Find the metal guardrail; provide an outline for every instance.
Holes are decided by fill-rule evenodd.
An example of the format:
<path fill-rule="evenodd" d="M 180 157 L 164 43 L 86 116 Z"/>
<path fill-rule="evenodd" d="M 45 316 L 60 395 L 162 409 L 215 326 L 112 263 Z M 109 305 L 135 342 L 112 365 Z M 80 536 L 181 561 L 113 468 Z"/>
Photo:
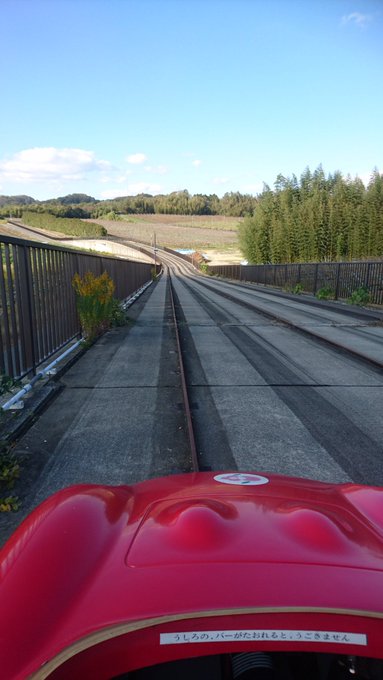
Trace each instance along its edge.
<path fill-rule="evenodd" d="M 0 372 L 14 378 L 20 378 L 30 374 L 34 375 L 38 366 L 74 338 L 80 336 L 80 325 L 76 309 L 76 300 L 72 282 L 74 274 L 78 272 L 82 276 L 89 271 L 99 277 L 105 270 L 115 282 L 115 298 L 124 299 L 151 279 L 152 264 L 129 261 L 106 256 L 78 252 L 57 246 L 0 236 L 0 250 L 2 265 L 0 269 Z"/>
<path fill-rule="evenodd" d="M 374 262 L 320 263 L 314 263 L 267 265 L 231 265 L 209 266 L 209 271 L 213 274 L 239 280 L 284 288 L 293 288 L 300 283 L 304 291 L 315 295 L 322 288 L 327 287 L 331 289 L 334 299 L 348 299 L 360 286 L 365 286 L 369 290 L 371 304 L 383 305 L 383 260 Z"/>

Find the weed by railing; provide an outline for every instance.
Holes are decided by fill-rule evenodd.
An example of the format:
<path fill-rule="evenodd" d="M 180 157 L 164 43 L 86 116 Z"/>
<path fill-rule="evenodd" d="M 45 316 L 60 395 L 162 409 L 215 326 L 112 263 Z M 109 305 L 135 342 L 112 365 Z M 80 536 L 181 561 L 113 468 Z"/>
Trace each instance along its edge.
<path fill-rule="evenodd" d="M 76 307 L 76 296 L 72 284 L 73 277 L 77 272 L 81 278 L 88 271 L 96 277 L 106 272 L 115 284 L 115 298 L 123 300 L 151 279 L 152 264 L 119 259 L 107 256 L 80 252 L 46 244 L 0 236 L 0 253 L 2 264 L 0 268 L 0 371 L 14 378 L 19 378 L 35 373 L 38 366 L 70 341 L 80 335 L 81 327 Z"/>
<path fill-rule="evenodd" d="M 20 465 L 18 460 L 12 451 L 9 443 L 0 439 L 0 512 L 4 512 L 17 511 L 20 505 L 18 497 L 11 493 L 15 483 L 20 474 Z M 0 375 L 0 396 L 3 396 L 11 391 L 12 387 L 17 387 L 20 383 L 7 375 Z M 0 411 L 0 424 L 3 415 Z"/>
<path fill-rule="evenodd" d="M 87 272 L 82 279 L 76 272 L 73 278 L 73 285 L 76 295 L 77 308 L 82 328 L 83 335 L 87 343 L 91 343 L 94 339 L 109 327 L 112 322 L 114 283 L 106 271 L 97 278 L 92 272 Z"/>

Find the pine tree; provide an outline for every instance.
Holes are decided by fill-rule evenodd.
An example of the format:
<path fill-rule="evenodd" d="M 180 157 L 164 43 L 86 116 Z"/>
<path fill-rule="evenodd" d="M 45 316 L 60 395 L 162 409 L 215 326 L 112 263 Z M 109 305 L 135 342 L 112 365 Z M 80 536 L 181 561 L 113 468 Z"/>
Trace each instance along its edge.
<path fill-rule="evenodd" d="M 266 184 L 263 193 L 259 196 L 254 216 L 244 222 L 241 232 L 241 244 L 249 261 L 265 263 L 277 263 L 344 260 L 383 256 L 383 175 L 374 169 L 367 191 L 360 179 L 344 178 L 339 171 L 326 177 L 321 165 L 312 174 L 308 167 L 301 176 L 300 183 L 294 175 L 290 180 L 279 173 L 272 192 Z"/>

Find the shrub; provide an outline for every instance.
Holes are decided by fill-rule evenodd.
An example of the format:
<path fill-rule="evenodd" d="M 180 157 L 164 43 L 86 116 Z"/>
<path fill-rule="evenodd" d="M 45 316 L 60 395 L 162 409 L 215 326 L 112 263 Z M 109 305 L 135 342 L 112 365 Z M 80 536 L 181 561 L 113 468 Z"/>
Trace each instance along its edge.
<path fill-rule="evenodd" d="M 19 387 L 21 383 L 19 379 L 15 379 L 7 375 L 1 374 L 0 377 L 0 395 L 3 395 L 11 391 L 13 387 Z"/>
<path fill-rule="evenodd" d="M 127 321 L 126 314 L 121 305 L 120 301 L 113 297 L 112 301 L 111 324 L 113 326 L 118 327 L 126 325 Z"/>
<path fill-rule="evenodd" d="M 11 452 L 9 444 L 0 440 L 0 512 L 4 512 L 15 511 L 19 509 L 20 503 L 17 497 L 12 495 L 8 495 L 9 490 L 12 489 L 20 474 L 20 465 L 15 455 Z M 2 374 L 0 377 L 0 395 L 2 396 L 11 391 L 12 388 L 20 385 L 20 381 L 16 380 L 9 376 Z M 0 415 L 4 415 L 3 410 Z"/>
<path fill-rule="evenodd" d="M 20 473 L 20 466 L 16 458 L 6 445 L 3 445 L 0 454 L 0 512 L 17 511 L 20 505 L 19 500 L 16 496 L 8 495 L 9 490 L 13 488 L 15 482 L 18 478 Z"/>
<path fill-rule="evenodd" d="M 304 289 L 302 284 L 300 283 L 298 283 L 293 287 L 292 292 L 295 294 L 299 295 L 302 293 Z"/>
<path fill-rule="evenodd" d="M 366 286 L 361 286 L 353 291 L 350 298 L 348 300 L 349 303 L 355 305 L 364 305 L 369 303 L 370 299 L 370 294 Z"/>
<path fill-rule="evenodd" d="M 103 215 L 103 219 L 110 221 L 122 221 L 122 219 L 120 215 L 114 211 L 113 210 Z"/>
<path fill-rule="evenodd" d="M 113 294 L 115 287 L 114 283 L 106 271 L 101 276 L 97 277 L 91 272 L 87 272 L 82 279 L 77 273 L 74 277 L 72 282 L 77 296 L 77 308 L 85 340 L 89 343 L 91 342 L 111 325 L 114 307 Z"/>
<path fill-rule="evenodd" d="M 55 231 L 74 236 L 83 237 L 101 237 L 107 235 L 107 230 L 102 226 L 92 222 L 86 222 L 77 218 L 69 218 L 57 217 L 47 212 L 40 213 L 29 211 L 24 211 L 22 217 L 22 219 L 25 224 L 39 229 Z"/>
<path fill-rule="evenodd" d="M 14 512 L 18 510 L 20 506 L 20 504 L 19 499 L 15 496 L 6 496 L 8 497 L 0 498 L 0 512 L 9 512 L 13 511 Z"/>
<path fill-rule="evenodd" d="M 325 300 L 330 299 L 334 299 L 335 294 L 333 290 L 330 286 L 324 286 L 317 291 L 316 296 L 319 299 Z"/>

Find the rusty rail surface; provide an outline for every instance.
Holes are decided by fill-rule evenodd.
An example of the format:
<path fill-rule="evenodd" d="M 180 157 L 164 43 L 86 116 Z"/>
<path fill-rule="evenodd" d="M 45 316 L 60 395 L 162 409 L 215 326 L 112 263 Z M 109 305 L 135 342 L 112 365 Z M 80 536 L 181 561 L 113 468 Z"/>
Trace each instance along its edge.
<path fill-rule="evenodd" d="M 322 288 L 330 288 L 333 299 L 348 299 L 354 291 L 363 286 L 367 289 L 370 295 L 370 302 L 374 304 L 383 305 L 383 261 L 370 262 L 346 262 L 336 263 L 332 262 L 292 264 L 240 265 L 231 265 L 209 266 L 209 271 L 213 274 L 220 275 L 228 278 L 274 286 L 281 288 L 288 287 L 292 289 L 299 283 L 305 292 L 315 294 Z"/>
<path fill-rule="evenodd" d="M 80 325 L 76 310 L 76 301 L 72 283 L 73 275 L 78 272 L 82 276 L 89 271 L 97 276 L 106 271 L 115 282 L 115 297 L 122 300 L 150 280 L 153 265 L 119 259 L 108 256 L 83 253 L 43 243 L 27 241 L 11 237 L 0 236 L 0 249 L 2 264 L 0 271 L 0 372 L 14 378 L 19 378 L 35 373 L 38 366 L 74 338 L 80 336 Z"/>
<path fill-rule="evenodd" d="M 197 450 L 192 419 L 184 365 L 178 326 L 175 306 L 170 271 L 169 274 L 169 292 L 174 326 L 179 364 L 181 383 L 185 413 L 191 457 L 192 470 L 196 472 L 199 471 L 199 466 Z"/>

